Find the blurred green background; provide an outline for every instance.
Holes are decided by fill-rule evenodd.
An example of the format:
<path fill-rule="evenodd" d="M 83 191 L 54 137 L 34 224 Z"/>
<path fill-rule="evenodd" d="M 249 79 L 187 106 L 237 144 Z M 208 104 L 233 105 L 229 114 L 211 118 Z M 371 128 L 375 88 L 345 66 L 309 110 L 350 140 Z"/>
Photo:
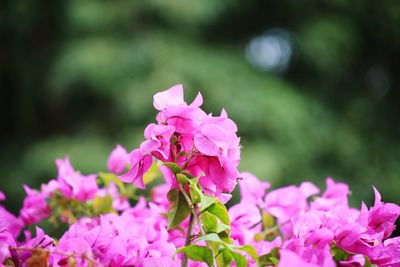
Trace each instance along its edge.
<path fill-rule="evenodd" d="M 73 165 L 84 173 L 105 170 L 107 155 L 118 142 L 131 150 L 141 142 L 144 126 L 154 121 L 155 111 L 152 106 L 152 94 L 178 83 L 184 84 L 188 102 L 201 90 L 205 100 L 204 109 L 217 114 L 223 106 L 238 124 L 243 147 L 241 170 L 247 170 L 272 183 L 274 187 L 310 180 L 323 187 L 326 176 L 350 183 L 353 192 L 352 203 L 358 207 L 362 199 L 369 203 L 373 200 L 372 183 L 380 190 L 384 200 L 399 203 L 400 144 L 399 127 L 400 1 L 323 0 L 269 1 L 210 0 L 194 1 L 181 0 L 115 1 L 34 1 L 1 1 L 0 7 L 1 141 L 0 163 L 1 189 L 9 196 L 6 206 L 17 212 L 23 197 L 22 183 L 36 187 L 56 175 L 55 158 L 69 155 Z"/>

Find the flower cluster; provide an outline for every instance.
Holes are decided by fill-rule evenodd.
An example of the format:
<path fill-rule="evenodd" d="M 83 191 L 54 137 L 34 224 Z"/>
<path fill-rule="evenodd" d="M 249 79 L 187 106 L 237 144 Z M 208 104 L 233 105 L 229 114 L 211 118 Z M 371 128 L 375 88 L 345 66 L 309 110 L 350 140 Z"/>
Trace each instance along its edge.
<path fill-rule="evenodd" d="M 269 186 L 258 181 L 255 177 L 247 174 L 247 178 L 240 183 L 242 201 L 230 208 L 229 213 L 233 221 L 232 232 L 235 239 L 239 244 L 252 244 L 256 249 L 259 255 L 268 255 L 272 257 L 271 253 L 275 247 L 279 249 L 280 261 L 279 266 L 321 266 L 325 267 L 344 266 L 367 266 L 372 263 L 378 266 L 400 266 L 400 237 L 389 238 L 395 228 L 395 223 L 400 214 L 400 206 L 395 204 L 382 202 L 379 192 L 374 188 L 375 194 L 375 204 L 368 209 L 363 202 L 360 210 L 349 207 L 348 203 L 349 187 L 345 184 L 336 182 L 328 177 L 326 181 L 327 188 L 323 194 L 319 196 L 319 188 L 309 182 L 304 182 L 298 187 L 293 185 L 266 192 L 264 188 Z M 248 187 L 247 183 L 252 184 L 252 188 Z"/>
<path fill-rule="evenodd" d="M 321 193 L 319 188 L 310 182 L 271 190 L 269 182 L 261 181 L 249 172 L 239 173 L 237 169 L 240 157 L 240 147 L 236 124 L 223 111 L 216 117 L 201 110 L 202 98 L 200 93 L 189 106 L 183 101 L 183 87 L 179 85 L 154 95 L 154 107 L 159 111 L 156 124 L 150 124 L 144 131 L 145 141 L 130 153 L 119 144 L 111 153 L 107 163 L 108 173 L 102 172 L 86 175 L 74 170 L 68 158 L 56 160 L 58 175 L 37 191 L 24 184 L 26 196 L 18 216 L 13 215 L 0 204 L 0 266 L 226 266 L 333 267 L 384 266 L 400 266 L 400 237 L 392 237 L 400 211 L 400 205 L 383 202 L 377 189 L 373 188 L 376 202 L 369 209 L 363 202 L 360 209 L 348 206 L 349 186 L 327 177 L 325 191 Z M 46 234 L 38 225 L 47 220 L 59 232 L 61 225 L 67 230 L 59 236 Z M 224 205 L 237 183 L 240 190 L 240 202 L 228 208 Z M 141 194 L 148 183 L 159 180 L 162 176 L 165 182 L 152 187 L 150 194 Z M 5 196 L 0 190 L 0 201 L 5 200 Z"/>
<path fill-rule="evenodd" d="M 207 194 L 220 197 L 222 199 L 230 198 L 224 193 L 230 193 L 235 187 L 239 174 L 237 169 L 240 159 L 240 139 L 237 135 L 237 125 L 228 117 L 224 109 L 219 116 L 213 116 L 204 112 L 200 107 L 203 101 L 200 92 L 190 106 L 183 100 L 183 88 L 180 84 L 167 90 L 154 95 L 153 105 L 159 112 L 156 118 L 158 123 L 148 125 L 144 132 L 145 141 L 141 143 L 140 147 L 132 151 L 130 155 L 130 170 L 119 178 L 125 182 L 131 182 L 139 188 L 144 188 L 143 175 L 151 166 L 153 157 L 162 162 L 174 162 L 193 176 L 200 176 L 199 182 Z M 161 168 L 167 183 L 177 188 L 176 180 L 172 171 L 166 167 Z M 119 172 L 122 168 L 115 167 L 115 171 Z M 119 166 L 116 162 L 110 165 Z M 117 161 L 120 156 L 115 155 Z"/>

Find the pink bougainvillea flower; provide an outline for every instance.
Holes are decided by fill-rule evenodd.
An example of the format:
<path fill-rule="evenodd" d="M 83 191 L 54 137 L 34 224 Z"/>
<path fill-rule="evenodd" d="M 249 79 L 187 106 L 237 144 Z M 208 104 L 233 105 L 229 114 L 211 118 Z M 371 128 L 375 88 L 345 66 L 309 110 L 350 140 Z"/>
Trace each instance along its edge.
<path fill-rule="evenodd" d="M 11 256 L 9 249 L 9 242 L 7 240 L 3 240 L 3 236 L 4 236 L 1 232 L 0 234 L 0 262 L 2 263 L 8 258 Z M 5 266 L 4 264 L 3 266 Z"/>
<path fill-rule="evenodd" d="M 0 233 L 3 232 L 7 232 L 11 234 L 14 239 L 17 239 L 20 233 L 23 226 L 23 225 L 22 221 L 7 210 L 1 205 L 0 206 Z"/>
<path fill-rule="evenodd" d="M 264 255 L 268 254 L 275 248 L 280 248 L 282 245 L 282 238 L 279 236 L 274 239 L 275 240 L 270 241 L 266 241 L 262 240 L 255 243 L 253 245 L 255 248 L 259 256 L 260 255 Z"/>
<path fill-rule="evenodd" d="M 60 252 L 60 254 L 56 253 L 52 253 L 51 256 L 52 256 L 51 260 L 55 266 L 67 266 L 68 262 L 68 257 L 64 256 L 65 253 L 70 253 L 78 256 L 75 257 L 77 266 L 90 266 L 90 261 L 89 263 L 88 257 L 93 258 L 93 253 L 90 245 L 85 239 L 81 237 L 80 238 L 73 238 L 65 239 L 61 238 L 57 247 L 56 252 Z"/>
<path fill-rule="evenodd" d="M 278 267 L 321 267 L 317 264 L 313 263 L 309 263 L 302 259 L 299 255 L 292 251 L 286 249 L 282 249 L 279 251 L 280 257 Z"/>
<path fill-rule="evenodd" d="M 349 185 L 342 183 L 336 183 L 332 178 L 328 177 L 326 180 L 326 186 L 327 186 L 326 190 L 321 197 L 316 198 L 311 204 L 313 209 L 328 210 L 337 206 L 343 206 L 348 207 L 348 195 L 350 194 Z"/>
<path fill-rule="evenodd" d="M 47 203 L 44 195 L 40 192 L 33 190 L 26 185 L 24 185 L 24 189 L 27 195 L 24 200 L 22 209 L 20 211 L 20 217 L 25 225 L 29 225 L 37 223 L 46 218 L 50 216 L 51 210 Z"/>
<path fill-rule="evenodd" d="M 129 154 L 126 149 L 122 146 L 118 144 L 113 150 L 110 155 L 108 159 L 107 166 L 108 170 L 116 174 L 121 174 L 127 167 L 129 163 L 130 159 Z"/>
<path fill-rule="evenodd" d="M 233 121 L 227 117 L 227 113 L 223 110 L 219 117 L 215 117 L 209 116 L 200 124 L 197 132 L 194 137 L 194 145 L 199 151 L 205 155 L 210 156 L 215 156 L 221 159 L 222 157 L 227 158 L 237 165 L 240 159 L 240 138 L 236 135 L 237 127 Z"/>
<path fill-rule="evenodd" d="M 218 159 L 213 157 L 199 157 L 196 161 L 205 175 L 204 177 L 200 177 L 199 183 L 200 183 L 208 194 L 215 196 L 219 196 L 221 193 L 225 192 L 227 193 L 232 192 L 236 185 L 236 179 L 239 175 L 238 171 L 236 167 L 232 162 L 227 159 L 223 158 L 222 161 L 222 166 Z"/>
<path fill-rule="evenodd" d="M 146 188 L 145 187 L 143 180 L 143 176 L 146 171 L 151 167 L 152 163 L 152 156 L 148 154 L 144 155 L 141 151 L 140 149 L 136 149 L 131 152 L 130 159 L 131 169 L 126 173 L 121 176 L 120 177 L 121 180 L 128 183 L 132 183 L 137 187 L 142 189 Z"/>
<path fill-rule="evenodd" d="M 258 208 L 254 205 L 249 204 L 244 201 L 229 208 L 229 214 L 231 221 L 231 236 L 239 245 L 243 245 L 248 244 L 254 240 L 254 235 L 261 231 L 261 223 L 260 225 L 261 218 L 261 214 Z"/>
<path fill-rule="evenodd" d="M 153 97 L 154 99 L 153 104 L 156 109 L 160 111 L 157 117 L 157 121 L 161 124 L 174 126 L 176 132 L 185 136 L 190 136 L 191 138 L 196 131 L 199 125 L 207 115 L 204 111 L 199 108 L 203 102 L 201 94 L 199 93 L 193 102 L 189 105 L 186 104 L 183 99 L 183 89 L 182 85 L 177 85 L 167 90 L 159 93 L 158 93 Z"/>
<path fill-rule="evenodd" d="M 4 213 L 5 209 L 4 208 L 0 206 L 0 265 L 11 255 L 10 253 L 9 246 L 14 246 L 15 248 L 16 244 L 15 238 L 16 239 L 19 233 L 18 229 L 18 234 L 14 234 L 9 231 L 9 229 L 14 230 L 10 225 L 12 222 L 6 220 L 8 216 L 3 216 L 5 215 Z M 21 226 L 18 227 L 22 227 L 22 224 Z"/>
<path fill-rule="evenodd" d="M 23 264 L 28 259 L 29 259 L 32 254 L 32 252 L 28 250 L 30 249 L 39 248 L 43 249 L 52 250 L 54 247 L 55 242 L 52 238 L 45 234 L 43 230 L 40 228 L 36 226 L 35 228 L 36 232 L 36 236 L 35 237 L 28 240 L 26 242 L 19 246 L 22 249 L 19 253 L 19 258 Z"/>
<path fill-rule="evenodd" d="M 168 160 L 170 153 L 170 140 L 175 130 L 175 127 L 168 125 L 158 125 L 151 123 L 153 124 L 148 125 L 145 130 L 144 135 L 147 140 L 140 145 L 140 149 L 143 154 L 149 154 L 154 153 L 155 156 L 158 156 L 158 152 L 164 160 Z"/>
<path fill-rule="evenodd" d="M 304 212 L 308 208 L 307 199 L 310 196 L 318 193 L 320 191 L 316 186 L 309 182 L 304 182 L 298 187 L 293 185 L 285 187 L 269 192 L 266 196 L 264 200 L 264 207 L 267 212 L 272 215 L 276 217 L 280 223 L 284 223 L 294 217 L 298 216 Z"/>
<path fill-rule="evenodd" d="M 209 156 L 218 156 L 222 151 L 222 147 L 226 147 L 227 137 L 223 128 L 217 125 L 208 124 L 201 128 L 199 133 L 196 134 L 194 138 L 194 142 L 197 149 L 202 153 Z"/>
<path fill-rule="evenodd" d="M 365 256 L 360 254 L 356 254 L 354 255 L 349 255 L 346 260 L 344 260 L 340 261 L 340 266 L 345 267 L 361 267 L 365 266 Z"/>
<path fill-rule="evenodd" d="M 174 106 L 186 104 L 184 101 L 183 88 L 182 84 L 179 84 L 174 86 L 167 90 L 158 93 L 153 96 L 153 105 L 155 109 L 160 110 L 160 111 L 169 107 L 170 106 Z"/>
<path fill-rule="evenodd" d="M 397 237 L 389 238 L 384 241 L 384 249 L 382 249 L 379 256 L 373 260 L 375 264 L 379 264 L 379 266 L 390 267 L 397 266 L 395 267 L 400 266 L 400 236 Z"/>
<path fill-rule="evenodd" d="M 184 101 L 184 97 L 183 88 L 182 84 L 178 84 L 164 91 L 158 93 L 153 96 L 153 105 L 156 109 L 160 111 L 169 108 L 167 107 L 183 105 L 187 106 L 186 102 Z M 199 92 L 195 99 L 190 105 L 190 106 L 194 107 L 198 107 L 202 105 L 203 101 L 202 96 Z"/>
<path fill-rule="evenodd" d="M 266 190 L 270 187 L 270 183 L 268 182 L 263 182 L 261 181 L 256 177 L 252 174 L 248 172 L 244 172 L 239 174 L 241 179 L 238 180 L 239 186 L 240 191 L 241 201 L 251 204 L 261 204 L 266 193 Z"/>
<path fill-rule="evenodd" d="M 166 241 L 160 240 L 162 241 L 157 241 L 148 246 L 144 251 L 144 256 L 141 260 L 143 267 L 159 267 L 168 266 L 175 267 L 180 266 L 180 261 L 172 256 L 176 251 L 175 246 L 171 243 Z"/>
<path fill-rule="evenodd" d="M 95 174 L 85 176 L 74 170 L 68 158 L 55 160 L 58 168 L 58 177 L 57 175 L 58 188 L 63 195 L 69 198 L 74 198 L 80 201 L 85 201 L 93 198 L 97 192 L 98 188 Z"/>
<path fill-rule="evenodd" d="M 293 228 L 293 232 L 294 236 L 298 238 L 307 246 L 311 245 L 316 248 L 323 249 L 327 245 L 331 244 L 334 238 L 334 234 L 332 230 L 329 229 L 324 226 L 323 221 L 324 213 L 319 211 L 308 211 L 299 218 L 294 224 Z"/>
<path fill-rule="evenodd" d="M 168 209 L 169 203 L 168 198 L 166 198 L 167 194 L 171 187 L 170 185 L 166 184 L 160 184 L 162 185 L 158 185 L 152 188 L 151 195 L 152 201 L 157 204 L 162 206 Z"/>
<path fill-rule="evenodd" d="M 375 201 L 374 206 L 370 209 L 368 219 L 368 223 L 369 229 L 375 232 L 384 232 L 383 238 L 388 238 L 394 230 L 396 226 L 395 223 L 397 219 L 400 215 L 400 206 L 393 203 L 385 203 L 381 202 L 381 196 L 376 188 L 374 186 L 375 197 Z"/>

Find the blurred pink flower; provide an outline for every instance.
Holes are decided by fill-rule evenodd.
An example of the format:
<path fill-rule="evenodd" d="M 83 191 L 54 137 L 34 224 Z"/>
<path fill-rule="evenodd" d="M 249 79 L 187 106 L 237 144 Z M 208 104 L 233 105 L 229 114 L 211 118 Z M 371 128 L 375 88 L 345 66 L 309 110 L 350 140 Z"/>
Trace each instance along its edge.
<path fill-rule="evenodd" d="M 107 165 L 108 170 L 116 174 L 119 174 L 123 172 L 127 167 L 129 163 L 130 159 L 129 154 L 126 150 L 125 148 L 118 144 L 113 150 L 109 156 L 108 160 Z"/>

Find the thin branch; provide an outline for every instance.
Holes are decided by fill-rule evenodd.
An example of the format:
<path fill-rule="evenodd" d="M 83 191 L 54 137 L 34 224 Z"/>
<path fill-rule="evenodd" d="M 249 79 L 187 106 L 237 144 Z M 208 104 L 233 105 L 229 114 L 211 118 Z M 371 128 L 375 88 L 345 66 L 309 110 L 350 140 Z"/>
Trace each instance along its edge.
<path fill-rule="evenodd" d="M 190 198 L 184 189 L 182 185 L 182 184 L 179 183 L 179 187 L 190 208 L 194 218 L 200 230 L 202 236 L 205 236 L 206 234 L 204 230 L 201 222 L 196 212 L 195 206 L 192 202 Z M 209 247 L 212 253 L 213 261 L 213 266 L 216 267 L 215 260 L 215 255 L 213 250 L 209 242 L 207 240 L 206 242 L 207 246 Z"/>
<path fill-rule="evenodd" d="M 190 244 L 191 240 L 191 235 L 193 227 L 193 219 L 194 217 L 192 213 L 191 212 L 189 219 L 189 223 L 186 238 L 185 242 L 185 246 L 191 245 Z M 181 267 L 187 267 L 188 262 L 188 258 L 185 252 L 181 263 Z"/>

